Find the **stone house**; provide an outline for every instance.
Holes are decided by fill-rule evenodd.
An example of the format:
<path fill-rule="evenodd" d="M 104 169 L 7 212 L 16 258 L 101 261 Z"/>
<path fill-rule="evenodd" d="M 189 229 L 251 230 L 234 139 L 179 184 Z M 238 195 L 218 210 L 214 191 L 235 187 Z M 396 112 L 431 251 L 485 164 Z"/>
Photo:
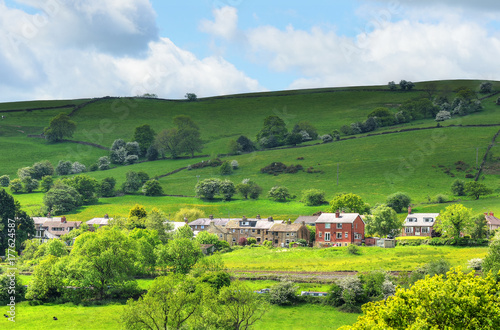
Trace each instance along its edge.
<path fill-rule="evenodd" d="M 64 217 L 59 218 L 45 217 L 33 217 L 36 232 L 34 237 L 40 239 L 44 242 L 50 239 L 59 238 L 74 229 L 78 229 L 82 222 L 80 221 L 66 221 L 66 217 L 62 216 Z"/>
<path fill-rule="evenodd" d="M 491 231 L 493 231 L 499 228 L 500 228 L 500 219 L 499 219 L 495 217 L 493 212 L 488 212 L 490 213 L 484 213 L 487 224 L 488 229 Z"/>
<path fill-rule="evenodd" d="M 188 223 L 192 230 L 195 235 L 199 232 L 202 231 L 206 231 L 210 229 L 211 227 L 216 226 L 220 226 L 224 227 L 230 220 L 231 219 L 223 218 L 214 218 L 213 215 L 210 215 L 209 218 L 200 218 L 195 220 Z"/>
<path fill-rule="evenodd" d="M 288 222 L 279 223 L 275 223 L 270 229 L 272 239 L 273 246 L 288 247 L 290 243 L 296 242 L 300 239 L 304 239 L 309 245 L 310 234 L 304 222 L 300 223 L 292 223 L 289 219 Z"/>
<path fill-rule="evenodd" d="M 338 211 L 334 213 L 324 213 L 320 215 L 316 221 L 316 240 L 315 245 L 319 247 L 338 246 L 347 246 L 351 244 L 361 245 L 364 238 L 365 228 L 365 224 L 359 213 L 342 213 Z"/>

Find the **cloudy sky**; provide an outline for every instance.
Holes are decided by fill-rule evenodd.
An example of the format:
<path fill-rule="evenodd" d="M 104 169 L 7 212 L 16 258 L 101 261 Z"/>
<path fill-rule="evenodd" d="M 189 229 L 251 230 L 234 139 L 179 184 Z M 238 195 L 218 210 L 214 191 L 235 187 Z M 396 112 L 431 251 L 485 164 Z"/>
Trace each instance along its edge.
<path fill-rule="evenodd" d="M 500 0 L 334 0 L 312 0 L 307 2 L 295 0 L 186 0 L 182 1 L 146 0 L 0 0 L 0 102 L 20 100 L 77 98 L 105 96 L 131 96 L 154 93 L 163 98 L 182 98 L 187 91 L 206 96 L 257 91 L 339 86 L 385 84 L 390 80 L 480 79 L 500 80 Z"/>

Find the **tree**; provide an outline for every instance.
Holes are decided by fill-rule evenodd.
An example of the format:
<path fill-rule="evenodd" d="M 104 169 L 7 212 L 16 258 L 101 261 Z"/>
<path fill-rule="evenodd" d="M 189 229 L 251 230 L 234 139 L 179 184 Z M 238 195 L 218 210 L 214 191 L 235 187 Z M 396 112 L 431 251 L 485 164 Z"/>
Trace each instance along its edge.
<path fill-rule="evenodd" d="M 3 188 L 0 191 L 0 255 L 7 255 L 6 250 L 7 248 L 19 250 L 23 242 L 35 235 L 35 228 L 33 220 L 22 210 L 20 204 L 10 195 Z M 9 243 L 9 239 L 13 239 L 12 228 L 15 228 L 15 248 Z"/>
<path fill-rule="evenodd" d="M 480 93 L 484 93 L 483 94 L 487 93 L 491 93 L 492 89 L 493 86 L 491 82 L 482 82 L 480 85 Z"/>
<path fill-rule="evenodd" d="M 72 121 L 69 116 L 61 112 L 60 114 L 52 118 L 49 124 L 49 126 L 44 129 L 44 134 L 47 140 L 51 142 L 57 142 L 61 141 L 64 137 L 72 137 L 74 132 L 76 129 L 76 122 Z"/>
<path fill-rule="evenodd" d="M 159 154 L 164 158 L 166 154 L 170 154 L 172 158 L 178 157 L 181 152 L 180 140 L 179 131 L 177 128 L 172 128 L 167 130 L 163 130 L 157 135 L 154 143 L 154 147 L 158 150 Z"/>
<path fill-rule="evenodd" d="M 495 279 L 490 275 L 485 278 L 477 276 L 472 272 L 465 274 L 458 268 L 448 272 L 446 278 L 441 275 L 427 278 L 417 282 L 408 289 L 398 289 L 394 295 L 382 301 L 368 303 L 363 306 L 363 313 L 355 324 L 339 328 L 344 330 L 349 329 L 496 329 L 500 327 L 500 313 L 497 307 L 497 296 L 499 292 Z"/>
<path fill-rule="evenodd" d="M 127 142 L 125 146 L 125 150 L 127 151 L 127 155 L 131 155 L 140 156 L 141 154 L 141 150 L 140 146 L 138 142 L 134 141 L 135 142 Z"/>
<path fill-rule="evenodd" d="M 100 184 L 96 179 L 85 174 L 81 174 L 70 178 L 66 178 L 62 179 L 63 183 L 74 188 L 81 195 L 83 204 L 86 205 L 97 203 L 98 199 L 98 193 L 100 188 Z"/>
<path fill-rule="evenodd" d="M 174 235 L 174 239 L 193 239 L 194 235 L 194 234 L 191 228 L 188 224 L 184 224 L 186 225 L 180 227 L 175 230 Z"/>
<path fill-rule="evenodd" d="M 163 194 L 163 189 L 160 184 L 158 180 L 154 179 L 150 180 L 149 180 L 145 183 L 144 184 L 142 188 L 142 193 L 146 196 L 162 196 Z"/>
<path fill-rule="evenodd" d="M 43 201 L 46 207 L 54 214 L 61 214 L 72 211 L 77 207 L 83 205 L 83 201 L 82 197 L 75 188 L 61 182 L 54 185 L 43 197 Z"/>
<path fill-rule="evenodd" d="M 316 129 L 311 123 L 307 121 L 303 121 L 298 123 L 293 127 L 292 133 L 300 133 L 301 131 L 305 131 L 309 135 L 312 140 L 316 140 L 318 138 L 318 134 Z"/>
<path fill-rule="evenodd" d="M 136 217 L 140 219 L 148 217 L 147 216 L 147 212 L 144 207 L 143 205 L 136 204 L 129 212 L 129 217 Z"/>
<path fill-rule="evenodd" d="M 123 139 L 115 139 L 112 145 L 110 150 L 117 150 L 122 148 L 125 149 L 126 143 Z"/>
<path fill-rule="evenodd" d="M 292 305 L 295 301 L 296 303 L 297 297 L 296 292 L 298 288 L 293 282 L 289 281 L 283 281 L 271 287 L 269 294 L 269 303 L 282 306 L 288 305 Z"/>
<path fill-rule="evenodd" d="M 224 161 L 221 166 L 219 170 L 221 175 L 228 175 L 232 174 L 233 170 L 233 169 L 229 161 Z"/>
<path fill-rule="evenodd" d="M 410 196 L 407 194 L 403 192 L 398 192 L 396 193 L 388 196 L 386 200 L 386 202 L 387 206 L 393 208 L 397 213 L 401 213 L 404 209 L 406 209 L 410 206 L 411 200 Z"/>
<path fill-rule="evenodd" d="M 196 196 L 208 199 L 213 199 L 215 195 L 219 193 L 220 183 L 221 185 L 221 180 L 220 180 L 216 178 L 209 178 L 198 182 L 195 187 Z"/>
<path fill-rule="evenodd" d="M 62 284 L 61 278 L 56 275 L 56 265 L 58 258 L 52 255 L 48 255 L 42 260 L 39 263 L 35 268 L 26 295 L 26 299 L 45 302 L 53 300 L 61 295 Z"/>
<path fill-rule="evenodd" d="M 483 274 L 491 273 L 498 281 L 500 278 L 499 272 L 500 270 L 500 231 L 497 231 L 489 244 L 488 253 L 484 260 L 482 264 L 482 268 Z"/>
<path fill-rule="evenodd" d="M 464 196 L 465 194 L 464 187 L 465 189 L 465 183 L 463 180 L 457 179 L 452 183 L 451 188 L 451 190 L 454 195 L 459 196 Z"/>
<path fill-rule="evenodd" d="M 369 205 L 365 203 L 360 196 L 350 193 L 345 194 L 340 194 L 335 197 L 330 203 L 330 207 L 327 211 L 333 213 L 338 210 L 346 212 L 351 212 L 363 214 L 369 211 Z"/>
<path fill-rule="evenodd" d="M 16 304 L 24 300 L 25 296 L 26 289 L 21 280 L 18 274 L 12 274 L 7 272 L 0 276 L 0 303 L 4 306 L 10 306 L 7 304 L 11 304 L 13 297 Z"/>
<path fill-rule="evenodd" d="M 389 89 L 392 91 L 396 90 L 397 88 L 397 87 L 394 81 L 390 81 L 388 84 Z"/>
<path fill-rule="evenodd" d="M 236 141 L 241 147 L 241 151 L 246 152 L 251 152 L 255 150 L 255 146 L 254 144 L 248 137 L 241 135 Z"/>
<path fill-rule="evenodd" d="M 263 127 L 261 131 L 257 135 L 257 139 L 259 142 L 264 138 L 268 138 L 274 137 L 276 140 L 276 145 L 283 145 L 285 139 L 288 133 L 285 122 L 279 116 L 272 115 L 265 118 Z M 273 146 L 268 146 L 271 147 Z"/>
<path fill-rule="evenodd" d="M 222 196 L 223 200 L 227 201 L 231 200 L 232 196 L 235 194 L 236 190 L 233 182 L 229 180 L 223 180 L 225 181 L 221 181 L 219 187 L 219 192 Z"/>
<path fill-rule="evenodd" d="M 10 181 L 9 188 L 10 189 L 12 193 L 19 193 L 23 190 L 22 181 L 19 179 L 14 179 Z"/>
<path fill-rule="evenodd" d="M 48 175 L 43 177 L 40 183 L 40 185 L 42 192 L 47 192 L 53 187 L 54 183 L 53 177 Z"/>
<path fill-rule="evenodd" d="M 295 146 L 298 144 L 302 143 L 303 139 L 303 135 L 302 135 L 299 133 L 292 133 L 288 134 L 284 142 L 287 145 L 291 145 Z"/>
<path fill-rule="evenodd" d="M 53 165 L 47 160 L 43 160 L 45 161 L 38 162 L 34 164 L 31 168 L 31 176 L 33 179 L 40 180 L 45 176 L 51 176 L 53 175 L 55 171 Z"/>
<path fill-rule="evenodd" d="M 126 329 L 176 329 L 187 328 L 186 325 L 190 320 L 198 315 L 198 311 L 205 305 L 202 303 L 203 295 L 203 286 L 193 278 L 185 276 L 171 274 L 167 276 L 157 277 L 153 282 L 149 288 L 147 294 L 135 301 L 131 299 L 127 301 L 127 305 L 122 314 L 122 320 Z"/>
<path fill-rule="evenodd" d="M 104 170 L 108 170 L 110 167 L 110 160 L 108 156 L 103 156 L 98 159 L 98 163 L 97 164 L 100 171 Z"/>
<path fill-rule="evenodd" d="M 56 167 L 56 174 L 61 176 L 63 175 L 67 175 L 71 173 L 71 169 L 72 163 L 69 161 L 64 161 L 60 160 L 58 163 L 58 165 Z"/>
<path fill-rule="evenodd" d="M 166 232 L 173 230 L 173 226 L 168 220 L 166 214 L 157 208 L 153 208 L 151 212 L 147 215 L 145 223 L 146 229 L 158 231 L 158 238 L 162 241 L 160 242 L 166 243 L 171 236 Z"/>
<path fill-rule="evenodd" d="M 22 179 L 29 178 L 27 177 L 31 178 L 33 174 L 33 168 L 31 167 L 24 167 L 18 169 L 17 174 L 18 178 L 22 180 Z"/>
<path fill-rule="evenodd" d="M 451 113 L 448 111 L 439 111 L 436 116 L 435 120 L 438 122 L 447 120 L 451 119 Z"/>
<path fill-rule="evenodd" d="M 473 219 L 473 227 L 471 233 L 471 238 L 476 239 L 481 239 L 486 237 L 488 232 L 488 230 L 486 218 L 484 214 L 478 214 L 480 215 L 476 215 Z"/>
<path fill-rule="evenodd" d="M 27 178 L 22 179 L 23 188 L 25 192 L 30 193 L 39 188 L 39 181 L 30 177 L 25 177 Z"/>
<path fill-rule="evenodd" d="M 197 95 L 194 93 L 186 93 L 185 96 L 186 99 L 191 102 L 197 101 Z"/>
<path fill-rule="evenodd" d="M 241 183 L 240 183 L 235 187 L 237 192 L 242 195 L 243 198 L 247 200 L 249 196 L 252 199 L 258 199 L 259 195 L 262 193 L 262 189 L 258 184 L 254 182 L 249 179 L 243 179 Z"/>
<path fill-rule="evenodd" d="M 326 202 L 325 199 L 325 192 L 321 190 L 317 189 L 309 189 L 303 191 L 301 201 L 305 203 L 308 206 L 317 206 L 322 204 Z"/>
<path fill-rule="evenodd" d="M 215 234 L 210 233 L 206 231 L 200 231 L 197 235 L 195 239 L 199 244 L 212 244 L 217 245 L 219 241 L 217 235 Z"/>
<path fill-rule="evenodd" d="M 184 222 L 186 218 L 189 221 L 193 221 L 197 219 L 205 217 L 205 213 L 201 210 L 197 208 L 182 208 L 177 212 L 175 214 L 173 220 L 177 222 Z"/>
<path fill-rule="evenodd" d="M 10 177 L 7 175 L 3 175 L 1 176 L 0 177 L 0 187 L 8 187 L 10 183 Z"/>
<path fill-rule="evenodd" d="M 201 135 L 198 129 L 188 127 L 188 128 L 181 129 L 178 131 L 179 141 L 179 147 L 181 151 L 190 154 L 193 158 L 195 152 L 201 152 L 203 149 L 203 142 L 201 139 Z"/>
<path fill-rule="evenodd" d="M 146 156 L 147 160 L 152 161 L 157 160 L 159 156 L 159 153 L 155 145 L 156 144 L 152 144 L 148 149 L 146 153 Z M 156 139 L 155 140 L 156 142 Z"/>
<path fill-rule="evenodd" d="M 287 188 L 282 186 L 275 186 L 271 188 L 271 189 L 268 193 L 269 198 L 279 202 L 286 202 L 287 198 L 291 198 L 292 197 Z"/>
<path fill-rule="evenodd" d="M 240 145 L 234 140 L 230 140 L 228 144 L 228 153 L 231 155 L 236 155 L 241 153 L 242 149 L 241 145 Z"/>
<path fill-rule="evenodd" d="M 458 238 L 462 232 L 469 233 L 473 227 L 472 210 L 467 208 L 461 204 L 455 204 L 447 207 L 443 213 L 442 211 L 437 220 L 435 226 L 436 230 L 442 233 L 443 236 L 447 237 L 451 237 Z"/>
<path fill-rule="evenodd" d="M 168 266 L 175 274 L 187 274 L 196 263 L 203 255 L 199 243 L 194 240 L 187 238 L 176 238 L 169 241 L 167 245 L 161 245 L 157 251 L 157 256 L 158 264 Z"/>
<path fill-rule="evenodd" d="M 133 141 L 135 141 L 139 144 L 141 155 L 145 155 L 147 150 L 151 145 L 153 142 L 155 138 L 156 133 L 154 131 L 148 124 L 144 124 L 135 128 L 133 136 Z"/>
<path fill-rule="evenodd" d="M 378 234 L 384 236 L 390 235 L 395 236 L 401 229 L 401 224 L 394 209 L 385 205 L 381 205 L 373 210 L 373 214 L 366 217 L 366 231 L 371 235 Z"/>
<path fill-rule="evenodd" d="M 131 171 L 126 173 L 126 181 L 122 184 L 122 188 L 125 193 L 133 193 L 143 186 L 144 183 L 142 181 L 137 172 Z"/>
<path fill-rule="evenodd" d="M 102 180 L 100 184 L 99 191 L 100 196 L 105 197 L 114 197 L 115 195 L 115 191 L 116 179 L 113 177 L 107 177 Z"/>
<path fill-rule="evenodd" d="M 482 196 L 487 195 L 492 193 L 492 190 L 488 188 L 483 184 L 476 181 L 472 181 L 465 184 L 464 188 L 464 192 L 469 196 L 473 197 L 477 200 Z"/>
<path fill-rule="evenodd" d="M 78 174 L 86 171 L 86 167 L 85 165 L 78 162 L 74 162 L 72 165 L 71 170 L 71 174 Z"/>

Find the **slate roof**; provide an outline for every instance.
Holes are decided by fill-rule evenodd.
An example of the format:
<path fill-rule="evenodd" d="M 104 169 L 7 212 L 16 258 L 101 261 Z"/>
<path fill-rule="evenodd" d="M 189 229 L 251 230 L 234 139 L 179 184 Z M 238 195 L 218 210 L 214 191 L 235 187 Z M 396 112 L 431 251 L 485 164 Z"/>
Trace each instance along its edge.
<path fill-rule="evenodd" d="M 431 227 L 435 224 L 436 220 L 436 219 L 439 215 L 439 213 L 410 213 L 406 218 L 403 225 L 405 227 Z M 432 221 L 427 222 L 423 220 L 427 218 L 431 218 L 434 220 Z M 409 222 L 410 217 L 412 219 L 416 219 L 416 223 L 415 220 Z"/>
<path fill-rule="evenodd" d="M 319 215 L 315 215 L 317 216 L 300 216 L 293 222 L 295 223 L 299 223 L 300 225 L 303 221 L 306 225 L 314 225 L 316 221 L 319 217 Z"/>
<path fill-rule="evenodd" d="M 301 228 L 302 224 L 300 223 L 287 224 L 285 223 L 275 223 L 270 229 L 270 231 L 277 232 L 293 232 L 297 231 Z"/>
<path fill-rule="evenodd" d="M 201 225 L 208 226 L 212 224 L 214 225 L 225 226 L 230 220 L 231 219 L 223 218 L 212 219 L 208 218 L 199 218 L 189 223 L 190 226 L 199 225 Z"/>
<path fill-rule="evenodd" d="M 245 221 L 249 222 L 255 226 L 250 225 L 248 226 L 240 226 L 240 221 L 244 220 L 242 219 L 232 219 L 226 224 L 226 228 L 233 228 L 238 229 L 242 228 L 259 229 L 267 229 L 271 228 L 274 224 L 281 223 L 283 223 L 283 220 L 276 220 L 270 221 L 266 219 L 251 219 L 247 218 Z"/>
<path fill-rule="evenodd" d="M 499 219 L 492 215 L 485 215 L 486 220 L 488 225 L 493 225 L 500 226 L 500 219 Z"/>
<path fill-rule="evenodd" d="M 97 224 L 101 226 L 104 226 L 109 224 L 108 221 L 113 219 L 105 218 L 94 218 L 90 220 L 89 220 L 86 222 L 88 225 L 92 225 Z"/>
<path fill-rule="evenodd" d="M 359 213 L 340 213 L 338 218 L 336 217 L 336 213 L 322 213 L 318 218 L 315 223 L 350 223 L 352 224 L 359 215 L 360 217 Z"/>

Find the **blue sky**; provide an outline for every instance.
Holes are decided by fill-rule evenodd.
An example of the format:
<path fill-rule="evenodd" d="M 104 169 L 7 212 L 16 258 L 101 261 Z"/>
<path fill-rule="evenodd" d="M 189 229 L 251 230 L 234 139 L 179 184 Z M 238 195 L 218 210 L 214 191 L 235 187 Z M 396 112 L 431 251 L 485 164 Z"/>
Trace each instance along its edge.
<path fill-rule="evenodd" d="M 362 85 L 380 85 L 403 79 L 417 81 L 444 79 L 465 79 L 500 80 L 500 71 L 497 61 L 500 51 L 500 2 L 493 0 L 419 0 L 338 0 L 334 1 L 314 0 L 308 2 L 292 0 L 190 0 L 186 1 L 142 0 L 99 1 L 92 0 L 0 0 L 0 101 L 94 97 L 106 95 L 126 96 L 154 93 L 163 98 L 182 98 L 187 91 L 204 96 L 271 90 Z"/>

